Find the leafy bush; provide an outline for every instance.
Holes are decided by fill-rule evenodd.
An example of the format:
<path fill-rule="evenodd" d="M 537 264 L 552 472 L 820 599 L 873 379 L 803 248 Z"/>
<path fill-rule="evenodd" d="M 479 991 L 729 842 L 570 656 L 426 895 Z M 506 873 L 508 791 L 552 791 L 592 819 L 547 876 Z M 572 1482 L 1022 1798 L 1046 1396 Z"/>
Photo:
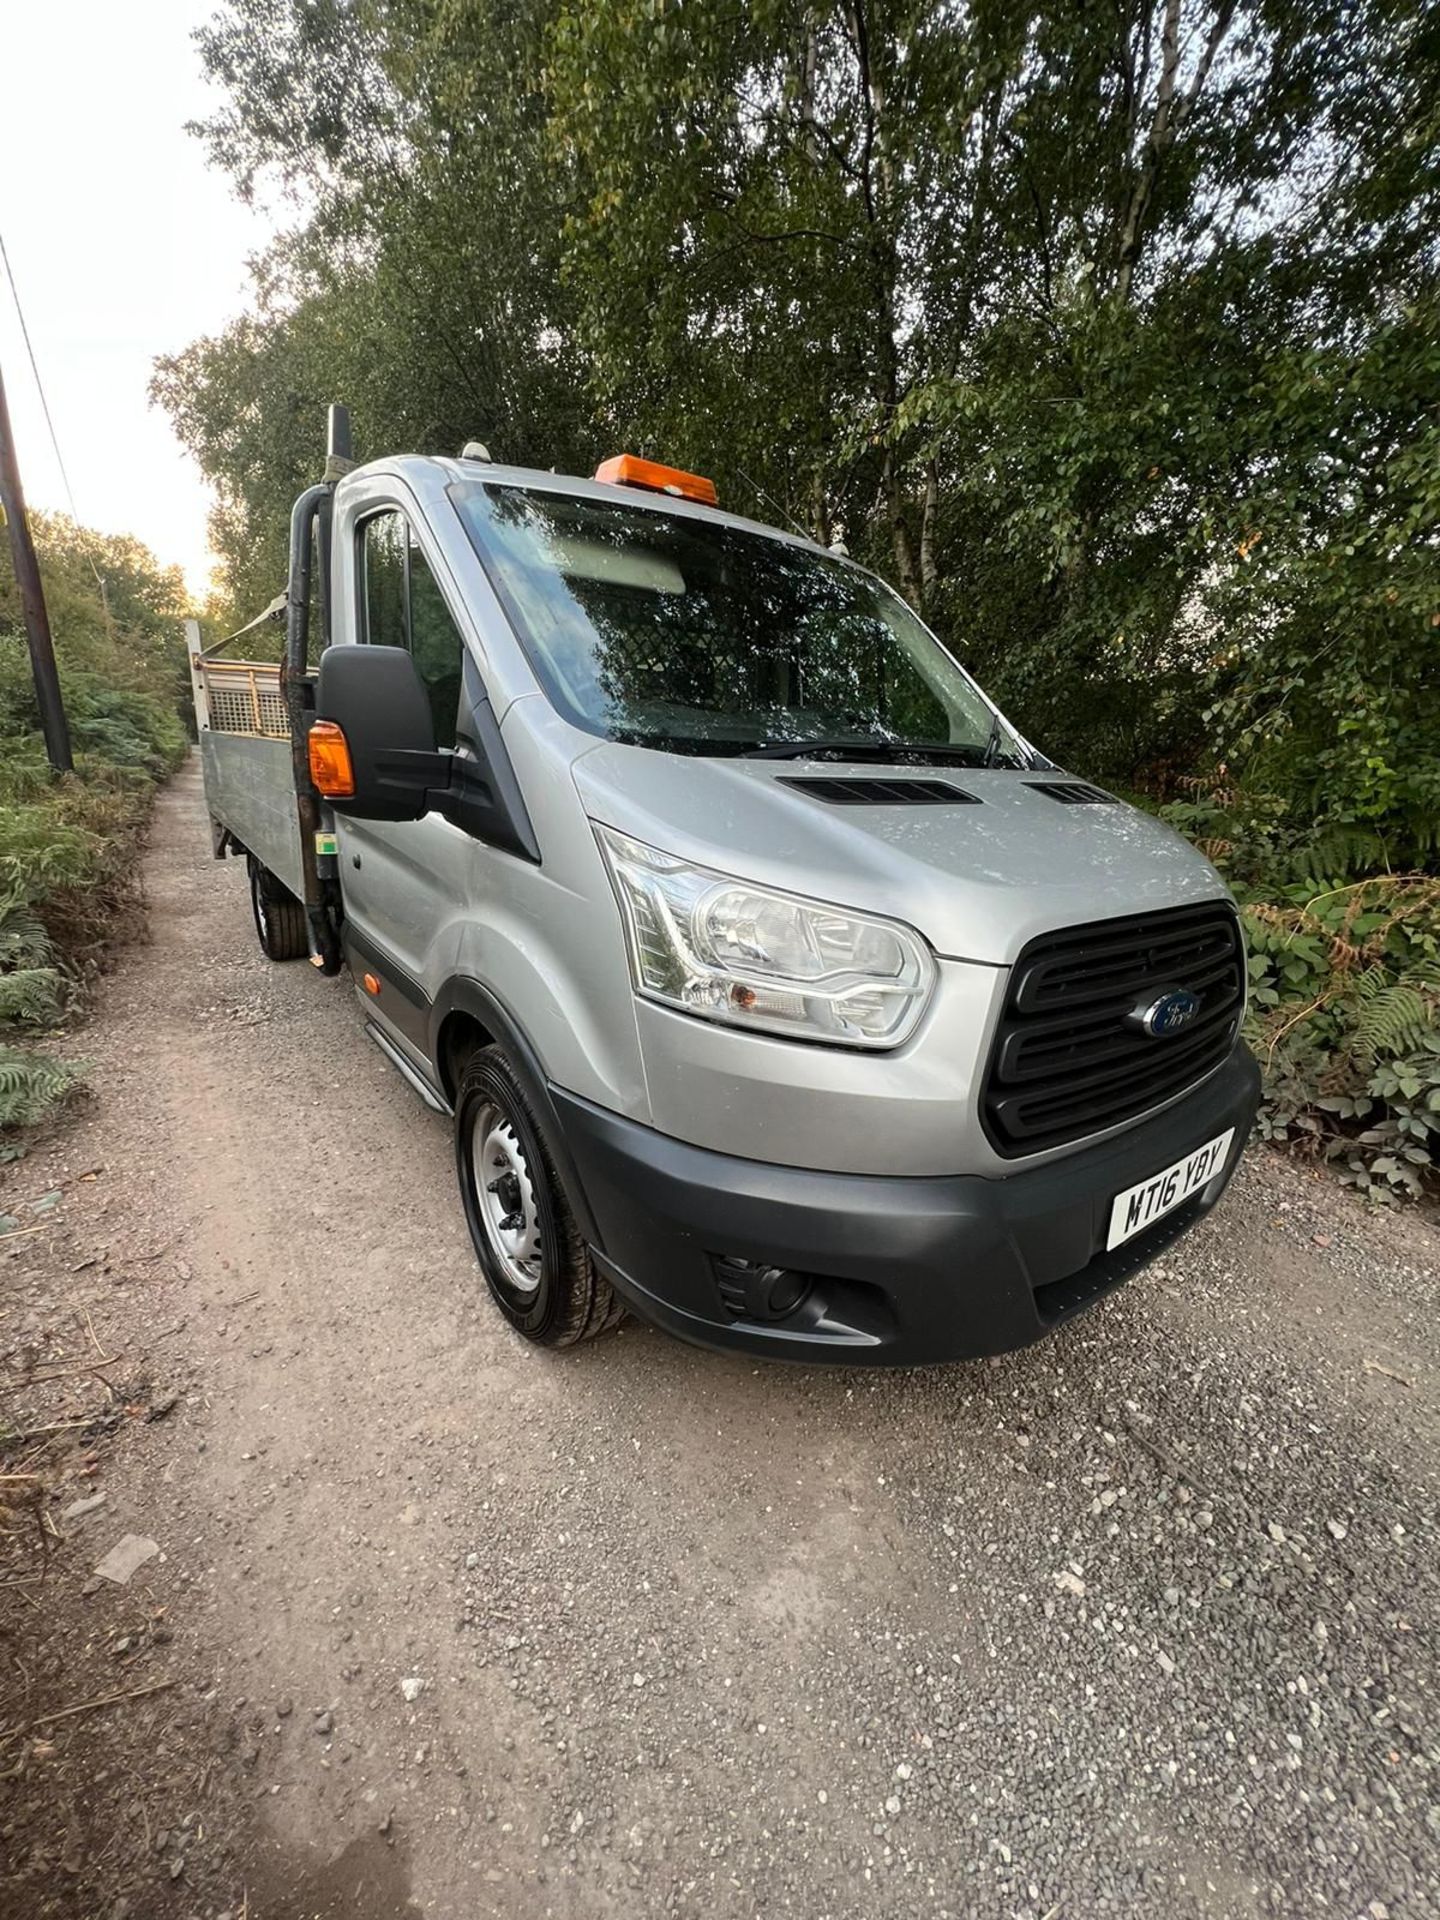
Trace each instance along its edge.
<path fill-rule="evenodd" d="M 35 529 L 50 607 L 76 772 L 56 778 L 46 758 L 13 581 L 0 561 L 0 1031 L 53 1027 L 75 1002 L 78 983 L 91 968 L 134 895 L 133 856 L 157 781 L 179 764 L 187 748 L 180 704 L 186 688 L 182 590 L 177 575 L 161 570 L 136 542 L 98 536 L 57 517 L 36 516 Z M 79 1083 L 76 1067 L 0 1037 L 0 1129 L 34 1124 Z M 106 583 L 103 600 L 95 582 L 101 569 Z"/>
<path fill-rule="evenodd" d="M 1427 875 L 1381 875 L 1333 886 L 1318 895 L 1294 884 L 1270 899 L 1241 899 L 1250 948 L 1251 1036 L 1268 1078 L 1262 1132 L 1274 1139 L 1307 1138 L 1342 1170 L 1342 1177 L 1381 1200 L 1402 1192 L 1418 1198 L 1440 1164 L 1440 881 Z"/>
<path fill-rule="evenodd" d="M 0 1023 L 35 1024 L 56 1018 L 59 1012 L 61 977 L 53 963 L 53 948 L 43 925 L 18 894 L 0 894 Z"/>
<path fill-rule="evenodd" d="M 52 805 L 0 806 L 0 884 L 34 898 L 62 887 L 83 885 L 92 877 L 101 851 L 93 838 L 77 824 L 69 824 L 57 817 L 58 808 Z"/>
<path fill-rule="evenodd" d="M 61 660 L 61 683 L 77 769 L 107 775 L 127 770 L 152 780 L 170 772 L 184 756 L 187 740 L 173 684 L 149 692 L 117 685 L 96 670 L 68 666 Z M 5 632 L 0 623 L 0 735 L 6 742 L 5 764 L 0 773 L 0 797 L 32 798 L 47 792 L 50 782 L 26 649 L 19 631 Z"/>
<path fill-rule="evenodd" d="M 1239 899 L 1249 948 L 1250 1002 L 1247 1030 L 1266 1078 L 1259 1126 L 1262 1138 L 1305 1145 L 1337 1165 L 1342 1178 L 1378 1200 L 1420 1195 L 1435 1185 L 1440 1164 L 1440 878 L 1421 872 L 1396 874 L 1382 869 L 1388 849 L 1375 829 L 1351 822 L 1304 834 L 1288 828 L 1286 808 L 1275 796 L 1241 790 L 1220 777 L 1187 781 L 1190 798 L 1162 809 L 1164 816 L 1195 840 L 1226 874 Z"/>
<path fill-rule="evenodd" d="M 14 891 L 0 894 L 0 1026 L 39 1026 L 57 1019 L 61 1009 L 62 981 L 48 933 L 22 895 Z M 38 1052 L 0 1043 L 0 1129 L 32 1123 L 52 1108 L 76 1083 L 75 1069 Z"/>

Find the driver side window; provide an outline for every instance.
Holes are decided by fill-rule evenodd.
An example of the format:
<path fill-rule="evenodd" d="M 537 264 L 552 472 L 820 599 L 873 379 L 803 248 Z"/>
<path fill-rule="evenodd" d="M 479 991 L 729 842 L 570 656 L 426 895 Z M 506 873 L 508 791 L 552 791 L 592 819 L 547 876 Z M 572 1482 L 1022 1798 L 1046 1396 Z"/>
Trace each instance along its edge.
<path fill-rule="evenodd" d="M 455 746 L 462 677 L 464 644 L 407 518 L 397 509 L 387 509 L 365 520 L 358 531 L 364 640 L 371 644 L 404 647 L 411 653 L 429 698 L 435 724 L 437 748 L 447 749 Z"/>

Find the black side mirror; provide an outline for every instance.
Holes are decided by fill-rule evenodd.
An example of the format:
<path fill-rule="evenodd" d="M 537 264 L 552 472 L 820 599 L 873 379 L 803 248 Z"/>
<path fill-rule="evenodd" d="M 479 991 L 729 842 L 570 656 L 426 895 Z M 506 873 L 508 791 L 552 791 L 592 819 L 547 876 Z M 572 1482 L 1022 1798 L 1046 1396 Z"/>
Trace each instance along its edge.
<path fill-rule="evenodd" d="M 320 779 L 312 740 L 312 777 L 337 813 L 355 818 L 393 822 L 417 821 L 433 810 L 475 838 L 529 862 L 539 862 L 539 849 L 501 733 L 472 662 L 466 661 L 464 708 L 469 730 L 464 751 L 437 750 L 433 716 L 426 690 L 410 653 L 401 648 L 364 644 L 330 646 L 320 658 L 314 718 L 341 730 L 353 778 L 353 792 L 345 797 Z"/>
<path fill-rule="evenodd" d="M 410 653 L 402 648 L 374 645 L 335 645 L 321 655 L 316 690 L 316 719 L 336 724 L 344 733 L 354 777 L 354 797 L 331 797 L 330 804 L 340 813 L 376 820 L 405 821 L 420 819 L 432 804 L 430 789 L 449 786 L 451 755 L 436 751 L 434 723 L 428 697 Z"/>

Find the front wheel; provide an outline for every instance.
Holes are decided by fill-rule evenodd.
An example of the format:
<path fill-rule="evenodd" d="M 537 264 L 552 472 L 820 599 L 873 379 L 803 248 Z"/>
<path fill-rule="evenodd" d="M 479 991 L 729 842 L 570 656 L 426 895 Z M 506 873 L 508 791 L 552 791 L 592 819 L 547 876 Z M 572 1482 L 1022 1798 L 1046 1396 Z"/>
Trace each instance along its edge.
<path fill-rule="evenodd" d="M 550 1347 L 566 1347 L 606 1331 L 620 1320 L 624 1310 L 607 1282 L 598 1274 L 569 1206 L 539 1120 L 502 1049 L 491 1045 L 474 1054 L 463 1072 L 456 1099 L 456 1157 L 461 1196 L 475 1250 L 492 1297 L 509 1322 L 531 1342 Z"/>

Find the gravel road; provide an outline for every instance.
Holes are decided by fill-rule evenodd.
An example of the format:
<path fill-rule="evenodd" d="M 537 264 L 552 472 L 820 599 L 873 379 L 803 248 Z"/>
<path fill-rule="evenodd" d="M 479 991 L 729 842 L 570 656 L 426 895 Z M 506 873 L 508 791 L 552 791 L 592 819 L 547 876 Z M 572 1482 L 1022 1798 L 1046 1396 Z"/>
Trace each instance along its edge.
<path fill-rule="evenodd" d="M 351 986 L 259 958 L 240 866 L 211 863 L 194 768 L 163 797 L 147 871 L 154 937 L 112 979 L 84 1044 L 98 1089 L 69 1158 L 104 1157 L 94 1233 L 145 1232 L 165 1250 L 166 1279 L 137 1311 L 182 1324 L 169 1344 L 182 1402 L 114 1467 L 112 1510 L 165 1549 L 152 1572 L 187 1670 L 253 1713 L 235 1791 L 253 1804 L 256 1879 L 315 1871 L 310 1904 L 250 1904 L 251 1920 L 321 1911 L 327 1861 L 368 1887 L 348 1911 L 459 1920 L 616 1915 L 1013 1916 L 1018 1920 L 1271 1915 L 1410 1920 L 1440 1912 L 1435 1703 L 1438 1237 L 1425 1219 L 1378 1217 L 1327 1179 L 1254 1153 L 1221 1210 L 1153 1269 L 1048 1344 L 1000 1361 L 904 1375 L 777 1369 L 689 1350 L 633 1322 L 591 1348 L 549 1356 L 513 1337 L 484 1299 L 453 1190 L 448 1134 L 364 1039 Z M 190 1891 L 172 1912 L 212 1916 Z"/>

